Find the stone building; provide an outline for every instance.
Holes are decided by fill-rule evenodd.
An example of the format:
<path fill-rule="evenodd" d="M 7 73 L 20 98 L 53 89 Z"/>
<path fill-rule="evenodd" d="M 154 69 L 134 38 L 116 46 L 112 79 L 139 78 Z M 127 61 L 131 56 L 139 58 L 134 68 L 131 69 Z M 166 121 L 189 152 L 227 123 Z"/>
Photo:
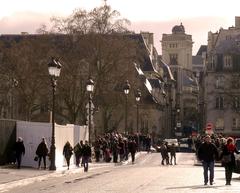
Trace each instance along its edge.
<path fill-rule="evenodd" d="M 198 83 L 194 76 L 192 62 L 192 44 L 193 46 L 192 36 L 185 33 L 185 29 L 181 22 L 181 25 L 177 25 L 172 28 L 172 34 L 163 34 L 161 42 L 162 44 L 162 60 L 170 66 L 171 70 L 176 81 L 174 85 L 176 89 L 175 93 L 172 93 L 171 111 L 171 115 L 172 119 L 171 129 L 174 130 L 175 135 L 179 137 L 183 135 L 187 136 L 191 134 L 192 129 L 196 127 L 196 120 L 198 93 Z"/>
<path fill-rule="evenodd" d="M 204 104 L 206 104 L 206 124 L 213 124 L 213 131 L 216 133 L 222 133 L 228 135 L 238 136 L 240 133 L 240 84 L 239 80 L 240 70 L 240 17 L 235 17 L 235 26 L 230 27 L 227 29 L 220 28 L 218 32 L 209 32 L 208 37 L 207 58 L 206 63 L 207 69 L 205 77 L 205 97 Z"/>

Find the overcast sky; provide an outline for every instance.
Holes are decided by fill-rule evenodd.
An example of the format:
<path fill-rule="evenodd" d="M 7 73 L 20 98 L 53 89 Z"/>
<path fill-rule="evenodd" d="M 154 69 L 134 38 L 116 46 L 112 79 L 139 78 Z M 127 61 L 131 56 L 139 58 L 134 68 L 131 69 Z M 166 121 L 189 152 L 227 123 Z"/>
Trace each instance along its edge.
<path fill-rule="evenodd" d="M 161 55 L 160 41 L 163 33 L 171 33 L 171 30 L 174 25 L 178 25 L 182 22 L 185 27 L 185 32 L 191 35 L 194 42 L 193 49 L 193 53 L 195 55 L 200 45 L 207 44 L 207 34 L 209 31 L 216 32 L 221 27 L 226 28 L 235 25 L 235 16 L 240 16 L 240 0 L 230 0 L 226 1 L 212 0 L 201 0 L 197 1 L 193 0 L 107 0 L 107 4 L 111 5 L 112 9 L 118 10 L 121 14 L 121 16 L 130 20 L 131 24 L 130 28 L 136 32 L 145 31 L 153 32 L 155 39 L 155 45 Z M 47 24 L 52 16 L 69 16 L 75 8 L 81 8 L 90 10 L 98 6 L 103 5 L 104 0 L 2 0 L 0 8 L 0 34 L 18 34 L 21 32 L 25 32 L 34 33 L 41 24 Z"/>

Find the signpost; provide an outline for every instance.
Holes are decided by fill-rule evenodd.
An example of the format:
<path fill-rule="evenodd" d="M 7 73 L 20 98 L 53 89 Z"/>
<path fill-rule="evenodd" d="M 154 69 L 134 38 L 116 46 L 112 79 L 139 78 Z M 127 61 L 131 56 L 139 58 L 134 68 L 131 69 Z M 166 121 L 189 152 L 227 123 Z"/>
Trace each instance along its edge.
<path fill-rule="evenodd" d="M 207 125 L 205 131 L 206 134 L 211 135 L 213 134 L 213 124 L 211 123 L 207 123 Z"/>

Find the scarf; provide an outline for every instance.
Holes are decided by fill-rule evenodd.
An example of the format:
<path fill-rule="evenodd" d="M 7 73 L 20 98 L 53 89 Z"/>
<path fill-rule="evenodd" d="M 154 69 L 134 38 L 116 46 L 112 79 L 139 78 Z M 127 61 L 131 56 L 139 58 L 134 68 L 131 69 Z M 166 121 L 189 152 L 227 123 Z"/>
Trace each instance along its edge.
<path fill-rule="evenodd" d="M 233 153 L 235 150 L 236 146 L 233 144 L 227 144 L 227 148 L 230 153 Z"/>

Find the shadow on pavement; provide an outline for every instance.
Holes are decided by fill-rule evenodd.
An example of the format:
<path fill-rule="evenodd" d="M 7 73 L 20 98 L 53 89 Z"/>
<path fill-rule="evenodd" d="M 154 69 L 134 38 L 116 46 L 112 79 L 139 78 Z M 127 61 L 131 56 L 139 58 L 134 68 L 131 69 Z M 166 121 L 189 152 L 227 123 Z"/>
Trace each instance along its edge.
<path fill-rule="evenodd" d="M 225 185 L 196 185 L 192 186 L 183 186 L 173 187 L 165 188 L 169 190 L 176 189 L 202 189 L 205 188 L 203 189 L 208 188 L 212 188 L 216 189 L 220 187 L 225 187 Z"/>

